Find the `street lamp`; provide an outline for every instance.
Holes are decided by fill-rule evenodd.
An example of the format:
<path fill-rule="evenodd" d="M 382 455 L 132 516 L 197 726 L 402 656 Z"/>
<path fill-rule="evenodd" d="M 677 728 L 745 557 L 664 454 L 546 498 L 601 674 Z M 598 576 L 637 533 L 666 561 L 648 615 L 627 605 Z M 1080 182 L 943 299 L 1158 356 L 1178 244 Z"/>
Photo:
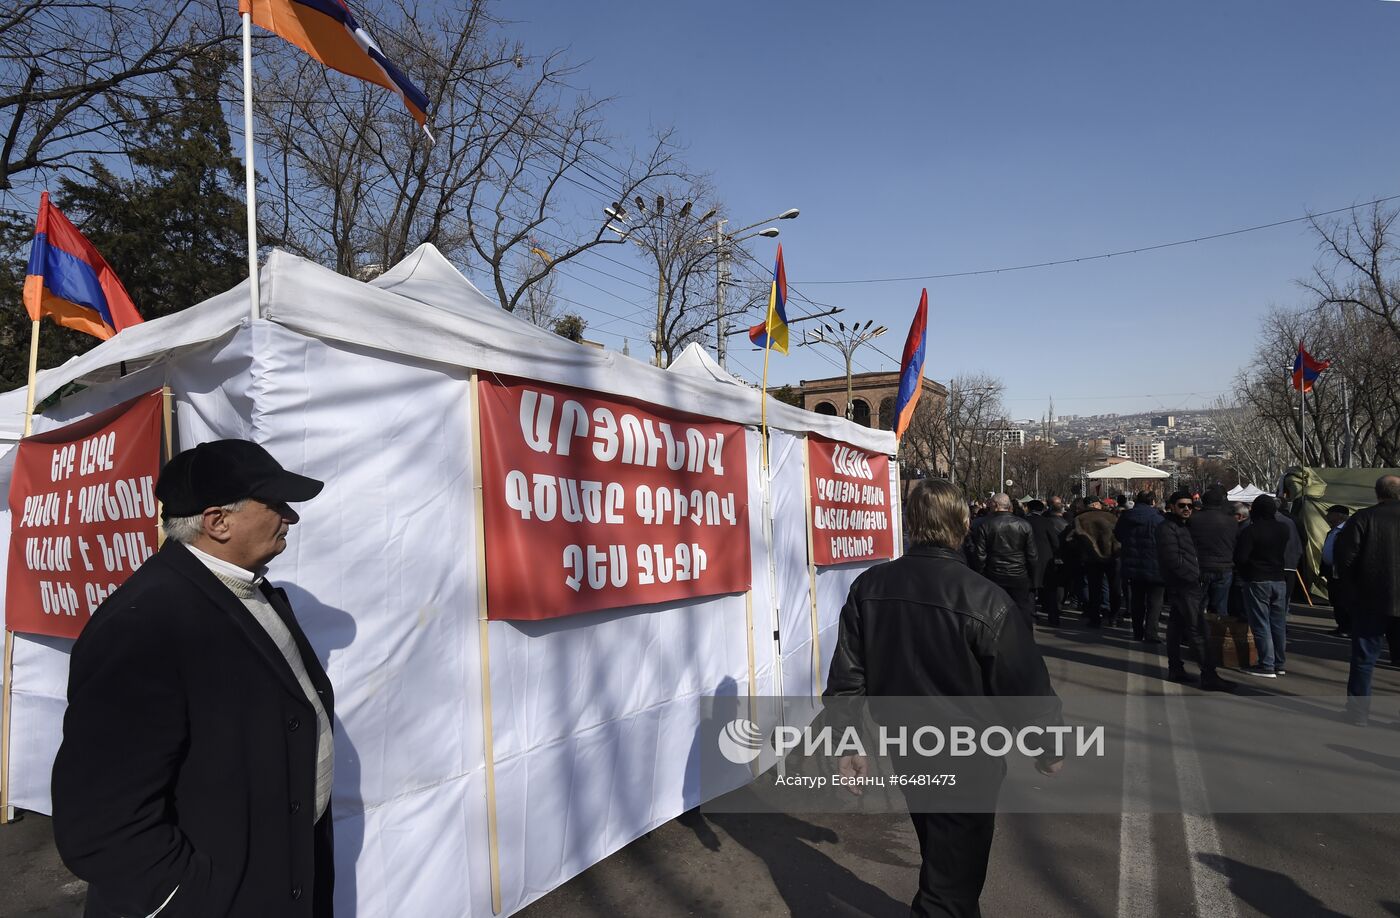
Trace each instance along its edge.
<path fill-rule="evenodd" d="M 852 366 L 854 354 L 861 346 L 886 333 L 888 329 L 884 326 L 873 327 L 873 320 L 868 320 L 864 323 L 855 323 L 849 327 L 843 322 L 837 322 L 835 326 L 824 322 L 816 332 L 809 333 L 803 344 L 823 344 L 832 347 L 842 353 L 845 360 L 846 378 L 846 419 L 852 419 Z"/>
<path fill-rule="evenodd" d="M 727 368 L 726 340 L 727 334 L 724 306 L 725 294 L 729 281 L 729 245 L 754 237 L 775 238 L 781 234 L 778 228 L 769 226 L 748 235 L 742 235 L 770 221 L 795 219 L 800 213 L 799 208 L 790 208 L 773 217 L 763 219 L 729 233 L 725 232 L 724 227 L 728 220 L 717 220 L 714 241 L 717 253 L 716 294 L 716 343 L 717 357 L 721 367 Z M 713 211 L 701 220 L 706 222 L 715 215 Z"/>

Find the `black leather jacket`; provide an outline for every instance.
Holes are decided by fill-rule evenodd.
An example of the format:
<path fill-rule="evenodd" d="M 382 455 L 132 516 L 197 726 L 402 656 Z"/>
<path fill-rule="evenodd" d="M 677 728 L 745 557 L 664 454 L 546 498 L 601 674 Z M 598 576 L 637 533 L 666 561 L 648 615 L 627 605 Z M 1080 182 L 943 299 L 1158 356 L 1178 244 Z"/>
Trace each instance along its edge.
<path fill-rule="evenodd" d="M 1165 522 L 1156 529 L 1157 547 L 1159 567 L 1163 579 L 1168 587 L 1180 588 L 1193 586 L 1200 583 L 1200 567 L 1195 543 L 1191 536 L 1187 523 L 1179 517 L 1168 513 Z"/>
<path fill-rule="evenodd" d="M 961 553 L 928 544 L 914 545 L 902 558 L 872 567 L 853 582 L 840 617 L 839 630 L 825 694 L 831 696 L 1047 696 L 1046 709 L 1058 713 L 1059 704 L 1027 619 L 1018 613 L 1006 591 L 966 568 Z"/>
<path fill-rule="evenodd" d="M 1027 522 L 1008 512 L 990 514 L 971 534 L 972 548 L 972 563 L 975 570 L 987 577 L 1000 581 L 1031 580 L 1037 567 L 1037 552 L 1033 530 Z"/>

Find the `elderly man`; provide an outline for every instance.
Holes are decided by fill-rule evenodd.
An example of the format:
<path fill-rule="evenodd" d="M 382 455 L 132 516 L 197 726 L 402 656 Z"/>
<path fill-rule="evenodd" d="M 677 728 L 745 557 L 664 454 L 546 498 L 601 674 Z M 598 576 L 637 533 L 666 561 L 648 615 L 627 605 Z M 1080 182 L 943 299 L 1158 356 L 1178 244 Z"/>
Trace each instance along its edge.
<path fill-rule="evenodd" d="M 54 832 L 58 850 L 71 871 L 88 882 L 88 918 L 214 918 L 321 918 L 332 915 L 332 830 L 329 806 L 333 762 L 331 685 L 282 592 L 264 581 L 265 565 L 286 548 L 288 529 L 300 519 L 288 503 L 312 499 L 323 483 L 285 470 L 262 446 L 237 439 L 201 444 L 172 458 L 156 484 L 168 538 L 166 544 L 100 606 L 73 649 L 63 739 L 53 771 Z"/>
<path fill-rule="evenodd" d="M 1034 622 L 1033 582 L 1038 560 L 1034 534 L 1030 524 L 1013 513 L 1012 501 L 1007 493 L 998 493 L 992 498 L 989 516 L 971 532 L 973 568 L 1006 591 L 1029 622 Z"/>
<path fill-rule="evenodd" d="M 1375 484 L 1378 504 L 1353 514 L 1337 538 L 1332 561 L 1341 581 L 1346 584 L 1347 600 L 1351 615 L 1351 655 L 1347 694 L 1348 713 L 1353 723 L 1363 726 L 1368 722 L 1373 669 L 1380 654 L 1383 637 L 1400 623 L 1400 501 L 1400 476 L 1384 475 Z"/>
<path fill-rule="evenodd" d="M 966 507 L 956 489 L 944 480 L 923 480 L 912 491 L 905 508 L 913 544 L 902 558 L 872 567 L 854 581 L 842 613 L 825 695 L 954 698 L 990 695 L 1017 697 L 1054 719 L 1059 717 L 1059 704 L 1032 635 L 1032 627 L 1001 588 L 967 570 L 960 549 L 970 524 Z M 910 912 L 915 916 L 975 916 L 987 869 L 995 823 L 995 813 L 923 812 L 918 789 L 905 790 L 922 853 L 919 887 Z M 840 762 L 843 774 L 860 776 L 869 768 L 864 757 L 848 756 Z M 1043 774 L 1054 774 L 1062 762 L 1043 753 L 1037 763 Z M 999 788 L 1000 772 L 980 775 Z M 938 788 L 928 809 L 938 809 Z M 992 767 L 1005 768 L 999 758 Z"/>

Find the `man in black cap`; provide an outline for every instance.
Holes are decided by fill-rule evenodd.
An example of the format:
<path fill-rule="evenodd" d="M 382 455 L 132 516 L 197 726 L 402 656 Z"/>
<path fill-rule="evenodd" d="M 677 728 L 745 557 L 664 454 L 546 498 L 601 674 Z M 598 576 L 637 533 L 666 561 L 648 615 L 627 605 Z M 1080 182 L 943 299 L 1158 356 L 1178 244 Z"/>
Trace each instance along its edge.
<path fill-rule="evenodd" d="M 1186 684 L 1191 681 L 1183 665 L 1180 643 L 1182 636 L 1194 651 L 1201 671 L 1200 687 L 1207 690 L 1232 691 L 1233 685 L 1219 677 L 1210 644 L 1206 639 L 1206 627 L 1201 590 L 1201 569 L 1195 543 L 1188 528 L 1188 522 L 1195 511 L 1194 500 L 1189 492 L 1178 490 L 1167 499 L 1167 521 L 1156 530 L 1159 571 L 1165 583 L 1170 612 L 1166 633 L 1169 679 Z"/>
<path fill-rule="evenodd" d="M 288 504 L 317 496 L 323 483 L 285 470 L 261 446 L 239 439 L 201 444 L 176 456 L 164 467 L 157 485 L 167 537 L 165 544 L 97 609 L 72 651 L 63 741 L 52 774 L 54 834 L 64 864 L 90 884 L 85 916 L 260 918 L 331 916 L 333 875 L 330 797 L 333 760 L 331 684 L 281 590 L 266 584 L 265 565 L 285 549 L 288 530 L 300 517 Z"/>

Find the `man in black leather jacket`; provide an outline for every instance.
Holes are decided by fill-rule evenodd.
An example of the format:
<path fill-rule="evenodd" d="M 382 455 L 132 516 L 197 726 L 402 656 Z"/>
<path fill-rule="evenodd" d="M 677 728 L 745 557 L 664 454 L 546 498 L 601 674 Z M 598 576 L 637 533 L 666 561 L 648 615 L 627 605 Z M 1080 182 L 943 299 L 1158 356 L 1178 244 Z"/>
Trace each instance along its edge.
<path fill-rule="evenodd" d="M 1027 619 L 1017 613 L 1007 592 L 967 568 L 960 548 L 968 530 L 967 506 L 949 482 L 930 479 L 919 482 L 904 507 L 912 545 L 902 558 L 872 567 L 854 581 L 842 611 L 826 696 L 928 696 L 939 698 L 1002 696 L 1034 700 L 1037 717 L 1059 720 L 1059 704 Z M 918 891 L 912 906 L 912 915 L 977 916 L 994 830 L 994 813 L 919 812 L 918 795 L 907 795 L 923 858 Z M 842 770 L 860 774 L 869 764 L 854 755 L 841 761 Z M 1043 756 L 1036 765 L 1046 775 L 1057 772 L 1062 762 Z"/>
<path fill-rule="evenodd" d="M 983 523 L 974 530 L 971 536 L 973 569 L 1006 590 L 1029 622 L 1034 622 L 1034 605 L 1032 593 L 1032 579 L 1038 560 L 1033 530 L 1029 523 L 1013 514 L 1011 498 L 1005 492 L 992 497 L 990 513 Z"/>
<path fill-rule="evenodd" d="M 1167 500 L 1168 520 L 1156 530 L 1159 568 L 1166 585 L 1167 598 L 1171 606 L 1166 635 L 1169 669 L 1168 678 L 1175 682 L 1188 683 L 1192 681 L 1186 672 L 1181 656 L 1180 639 L 1184 636 L 1187 644 L 1193 649 L 1201 671 L 1200 688 L 1218 691 L 1233 691 L 1233 685 L 1219 677 L 1210 642 L 1207 638 L 1201 591 L 1201 570 L 1195 543 L 1188 528 L 1188 522 L 1194 511 L 1194 503 L 1191 493 L 1177 490 Z"/>

